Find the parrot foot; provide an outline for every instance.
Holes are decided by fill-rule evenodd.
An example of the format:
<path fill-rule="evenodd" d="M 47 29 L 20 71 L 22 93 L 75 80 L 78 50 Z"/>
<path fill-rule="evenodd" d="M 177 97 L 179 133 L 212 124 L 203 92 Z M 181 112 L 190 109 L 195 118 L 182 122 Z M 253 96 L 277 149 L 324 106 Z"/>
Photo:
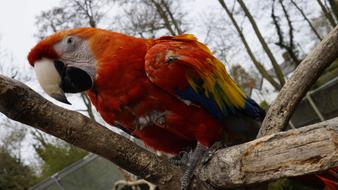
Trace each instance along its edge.
<path fill-rule="evenodd" d="M 208 148 L 203 145 L 199 143 L 198 143 L 193 151 L 188 153 L 188 161 L 186 165 L 186 169 L 184 172 L 182 177 L 181 178 L 181 190 L 188 190 L 190 184 L 193 177 L 193 172 L 198 162 L 204 155 Z"/>
<path fill-rule="evenodd" d="M 219 141 L 215 142 L 210 148 L 209 147 L 203 156 L 203 157 L 201 161 L 202 164 L 206 164 L 211 158 L 215 153 L 218 150 L 224 148 L 228 147 L 227 146 L 224 141 Z"/>
<path fill-rule="evenodd" d="M 187 165 L 189 160 L 189 156 L 190 152 L 182 151 L 180 153 L 169 159 L 169 162 L 177 166 L 183 168 L 181 169 L 185 169 Z"/>

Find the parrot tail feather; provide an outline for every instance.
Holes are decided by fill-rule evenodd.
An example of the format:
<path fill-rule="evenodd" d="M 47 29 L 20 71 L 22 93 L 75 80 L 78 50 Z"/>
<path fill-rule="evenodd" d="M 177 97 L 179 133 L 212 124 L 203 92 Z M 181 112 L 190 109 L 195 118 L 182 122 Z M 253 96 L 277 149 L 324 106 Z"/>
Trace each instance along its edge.
<path fill-rule="evenodd" d="M 322 181 L 325 186 L 324 190 L 337 190 L 338 188 L 338 167 L 334 167 L 336 168 L 332 168 L 326 171 L 325 173 L 317 175 L 318 178 Z"/>

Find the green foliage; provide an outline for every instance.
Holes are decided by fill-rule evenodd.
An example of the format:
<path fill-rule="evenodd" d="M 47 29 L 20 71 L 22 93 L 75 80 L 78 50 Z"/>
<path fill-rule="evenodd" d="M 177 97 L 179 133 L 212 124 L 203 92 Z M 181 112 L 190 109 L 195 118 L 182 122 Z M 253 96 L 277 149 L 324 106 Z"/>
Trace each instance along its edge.
<path fill-rule="evenodd" d="M 246 95 L 251 96 L 251 91 L 252 89 L 257 87 L 258 86 L 257 84 L 260 80 L 260 78 L 256 72 L 251 68 L 250 67 L 249 72 L 240 65 L 236 64 L 237 65 L 231 65 L 230 72 L 231 77 L 235 80 L 239 87 L 243 90 Z"/>
<path fill-rule="evenodd" d="M 265 111 L 269 111 L 268 110 L 270 106 L 268 102 L 264 100 L 259 103 L 260 107 L 264 109 Z"/>
<path fill-rule="evenodd" d="M 23 164 L 20 159 L 13 156 L 4 148 L 2 146 L 0 149 L 0 190 L 8 190 L 12 189 L 19 190 L 27 189 L 31 186 L 36 182 L 37 178 L 31 168 Z"/>
<path fill-rule="evenodd" d="M 254 88 L 256 83 L 256 79 L 252 76 L 240 65 L 232 65 L 230 69 L 230 74 L 237 83 L 242 89 L 249 88 Z"/>
<path fill-rule="evenodd" d="M 49 143 L 43 143 L 43 144 L 39 146 L 35 146 L 35 149 L 40 158 L 43 160 L 41 179 L 48 177 L 59 171 L 82 158 L 86 155 L 87 155 L 87 152 L 81 149 L 75 147 L 69 144 L 63 143 L 55 143 L 57 144 Z"/>
<path fill-rule="evenodd" d="M 312 89 L 315 89 L 323 85 L 327 82 L 338 76 L 338 59 L 336 59 L 329 67 L 325 69 L 321 76 L 317 79 L 316 83 L 313 85 Z"/>

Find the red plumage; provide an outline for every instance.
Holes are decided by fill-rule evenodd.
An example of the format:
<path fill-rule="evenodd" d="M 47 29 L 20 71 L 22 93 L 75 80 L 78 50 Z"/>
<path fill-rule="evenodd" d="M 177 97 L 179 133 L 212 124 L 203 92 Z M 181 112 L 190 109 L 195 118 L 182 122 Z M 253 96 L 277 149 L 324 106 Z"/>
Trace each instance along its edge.
<path fill-rule="evenodd" d="M 157 86 L 152 83 L 148 78 L 145 71 L 145 57 L 148 49 L 154 45 L 157 41 L 143 40 L 135 38 L 128 38 L 128 40 L 119 42 L 117 51 L 111 51 L 110 56 L 113 59 L 102 59 L 98 56 L 100 61 L 97 73 L 94 90 L 89 91 L 88 94 L 96 108 L 105 120 L 112 125 L 116 124 L 121 125 L 126 128 L 134 135 L 140 138 L 149 146 L 155 149 L 169 153 L 175 154 L 189 146 L 193 148 L 197 139 L 207 146 L 223 137 L 223 124 L 209 114 L 202 108 L 198 106 L 188 106 L 183 102 L 177 98 L 167 93 Z M 136 122 L 141 118 L 154 113 L 152 112 L 166 113 L 165 124 L 155 123 L 151 125 L 138 128 Z M 171 78 L 180 84 L 181 79 L 174 76 Z"/>

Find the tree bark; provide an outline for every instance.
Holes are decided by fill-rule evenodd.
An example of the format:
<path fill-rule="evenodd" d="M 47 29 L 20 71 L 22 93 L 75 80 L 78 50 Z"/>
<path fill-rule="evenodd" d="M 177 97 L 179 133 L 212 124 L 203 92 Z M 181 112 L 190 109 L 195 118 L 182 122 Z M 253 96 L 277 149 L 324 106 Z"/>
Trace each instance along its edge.
<path fill-rule="evenodd" d="M 324 170 L 338 165 L 338 118 L 308 127 L 282 132 L 239 145 L 217 151 L 207 163 L 199 165 L 195 175 L 203 181 L 196 180 L 191 189 L 208 189 L 203 184 L 208 183 L 218 189 L 249 185 L 284 177 L 297 176 Z M 51 103 L 18 81 L 0 75 L 0 111 L 12 119 L 26 124 L 62 139 L 70 143 L 106 158 L 130 172 L 158 185 L 161 190 L 173 190 L 179 189 L 182 173 L 180 169 L 174 166 L 165 158 L 157 156 L 145 150 L 123 137 L 82 115 L 76 112 L 64 109 Z"/>
<path fill-rule="evenodd" d="M 225 11 L 228 15 L 232 22 L 235 27 L 236 31 L 237 31 L 242 42 L 248 54 L 255 66 L 262 76 L 264 78 L 277 90 L 279 91 L 281 89 L 281 85 L 271 77 L 263 65 L 257 60 L 250 47 L 246 40 L 246 39 L 237 22 L 232 14 L 226 5 L 224 1 L 225 0 L 219 0 L 219 2 Z"/>
<path fill-rule="evenodd" d="M 292 76 L 283 87 L 278 96 L 268 111 L 266 116 L 263 122 L 260 130 L 258 136 L 259 137 L 269 134 L 272 134 L 280 131 L 286 127 L 290 118 L 291 117 L 296 106 L 311 86 L 318 78 L 321 72 L 332 63 L 332 62 L 338 58 L 338 26 L 328 34 L 328 35 L 308 56 L 304 59 L 296 69 Z"/>
<path fill-rule="evenodd" d="M 245 14 L 248 18 L 253 28 L 253 29 L 257 36 L 264 50 L 268 56 L 272 64 L 272 65 L 277 77 L 278 78 L 281 85 L 282 86 L 283 86 L 285 82 L 284 75 L 278 63 L 270 49 L 264 39 L 253 17 L 243 1 L 241 0 L 237 0 L 239 3 Z"/>

